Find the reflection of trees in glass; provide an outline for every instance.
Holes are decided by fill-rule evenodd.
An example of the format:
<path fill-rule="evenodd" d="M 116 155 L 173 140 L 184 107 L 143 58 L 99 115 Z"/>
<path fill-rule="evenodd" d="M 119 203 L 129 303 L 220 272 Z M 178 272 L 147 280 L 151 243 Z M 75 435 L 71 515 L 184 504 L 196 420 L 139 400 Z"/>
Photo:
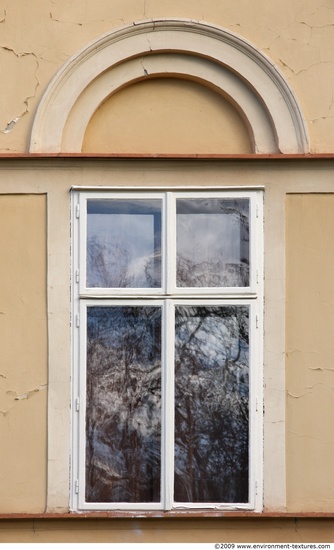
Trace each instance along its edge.
<path fill-rule="evenodd" d="M 179 256 L 177 263 L 177 275 L 178 287 L 243 287 L 249 285 L 249 266 L 243 263 L 225 263 L 219 260 L 214 260 L 199 262 L 193 261 Z"/>
<path fill-rule="evenodd" d="M 177 287 L 240 287 L 249 285 L 249 199 L 177 199 L 177 206 Z"/>
<path fill-rule="evenodd" d="M 118 199 L 96 199 L 87 201 L 87 286 L 93 288 L 155 288 L 161 286 L 161 199 Z"/>
<path fill-rule="evenodd" d="M 128 255 L 126 248 L 119 243 L 106 245 L 101 243 L 96 235 L 88 240 L 87 245 L 87 287 L 127 287 L 131 285 L 127 273 L 127 266 L 129 262 Z"/>
<path fill-rule="evenodd" d="M 190 306 L 184 307 L 178 306 L 176 310 L 175 418 L 175 501 L 180 502 L 248 502 L 248 400 L 249 394 L 248 371 L 248 306 Z"/>
<path fill-rule="evenodd" d="M 106 307 L 89 307 L 87 315 L 87 394 L 86 417 L 86 501 L 91 502 L 156 502 L 160 500 L 161 406 L 161 317 L 160 308 L 139 306 L 133 307 L 110 306 Z"/>
<path fill-rule="evenodd" d="M 147 257 L 140 257 L 133 261 L 131 259 L 126 242 L 120 239 L 116 242 L 102 243 L 97 236 L 93 236 L 87 242 L 87 286 L 91 288 L 155 288 L 160 286 L 161 282 L 161 254 L 160 250 Z"/>

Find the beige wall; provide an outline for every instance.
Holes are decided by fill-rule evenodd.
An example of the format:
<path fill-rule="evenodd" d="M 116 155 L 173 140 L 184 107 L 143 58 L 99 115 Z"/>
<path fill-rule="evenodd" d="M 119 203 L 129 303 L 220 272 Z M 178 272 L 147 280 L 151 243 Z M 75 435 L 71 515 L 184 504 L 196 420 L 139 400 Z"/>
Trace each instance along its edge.
<path fill-rule="evenodd" d="M 1 332 L 4 336 L 1 358 L 1 437 L 7 444 L 1 448 L 1 469 L 6 473 L 1 479 L 0 512 L 41 512 L 45 509 L 46 471 L 48 461 L 48 511 L 68 511 L 68 497 L 70 442 L 70 227 L 70 189 L 72 185 L 93 186 L 147 186 L 202 185 L 219 186 L 262 185 L 265 189 L 265 428 L 264 495 L 265 511 L 316 512 L 333 511 L 331 472 L 334 442 L 331 367 L 333 362 L 334 350 L 331 336 L 332 316 L 331 300 L 334 253 L 331 237 L 333 233 L 333 203 L 332 161 L 281 162 L 198 162 L 42 161 L 12 161 L 2 162 L 0 174 L 1 236 L 1 281 Z M 48 250 L 48 340 L 46 329 L 46 195 L 48 199 L 47 244 Z M 46 449 L 46 413 L 47 347 L 49 352 L 48 371 L 49 394 L 48 455 Z"/>
<path fill-rule="evenodd" d="M 102 0 L 91 6 L 83 0 L 72 2 L 65 0 L 55 0 L 51 2 L 40 0 L 30 2 L 3 0 L 0 12 L 1 38 L 0 59 L 3 75 L 0 97 L 0 152 L 18 152 L 27 151 L 32 124 L 38 103 L 52 77 L 67 59 L 90 41 L 111 30 L 138 20 L 167 17 L 186 18 L 208 22 L 228 29 L 248 40 L 268 57 L 280 69 L 295 92 L 302 106 L 311 137 L 311 148 L 313 152 L 328 152 L 334 149 L 334 124 L 332 94 L 332 79 L 334 56 L 332 27 L 334 16 L 330 2 L 315 0 L 304 2 L 301 7 L 299 0 L 281 0 L 232 3 L 228 0 L 214 1 L 191 0 L 183 2 L 176 0 L 144 0 L 114 1 Z M 201 115 L 197 104 L 199 119 Z"/>
<path fill-rule="evenodd" d="M 251 519 L 221 519 L 198 519 L 176 520 L 166 519 L 122 520 L 108 519 L 28 520 L 5 520 L 0 523 L 0 542 L 25 542 L 36 543 L 43 542 L 62 543 L 66 542 L 87 543 L 117 542 L 122 543 L 173 543 L 177 542 L 198 543 L 213 543 L 254 542 L 273 542 L 307 543 L 332 542 L 334 538 L 334 523 L 333 519 Z"/>
<path fill-rule="evenodd" d="M 306 161 L 302 162 L 188 162 L 52 161 L 31 159 L 27 161 L 0 161 L 0 442 L 0 514 L 13 513 L 67 512 L 69 508 L 70 404 L 71 353 L 70 322 L 70 186 L 247 186 L 262 185 L 265 190 L 265 310 L 264 373 L 265 381 L 264 454 L 264 511 L 269 513 L 334 512 L 332 463 L 334 458 L 333 394 L 334 350 L 333 328 L 334 208 L 333 162 Z M 39 102 L 55 72 L 81 48 L 104 33 L 133 22 L 153 18 L 187 18 L 219 25 L 250 41 L 278 67 L 294 91 L 302 107 L 310 135 L 311 152 L 334 152 L 333 84 L 334 54 L 334 12 L 330 0 L 281 0 L 233 3 L 227 0 L 160 0 L 104 0 L 90 4 L 82 0 L 33 0 L 29 2 L 3 0 L 0 10 L 0 65 L 4 74 L 0 92 L 0 153 L 28 152 L 31 129 Z M 98 153 L 248 153 L 253 149 L 248 130 L 237 110 L 214 90 L 189 80 L 157 78 L 128 86 L 106 100 L 94 114 L 86 130 L 83 151 Z M 0 521 L 0 541 L 116 541 L 235 540 L 290 541 L 333 540 L 334 522 L 327 520 L 200 520 L 153 520 L 28 521 Z"/>
<path fill-rule="evenodd" d="M 244 154 L 252 152 L 252 145 L 248 131 L 239 114 L 227 101 L 215 92 L 194 82 L 170 78 L 152 80 L 132 85 L 115 94 L 101 106 L 92 118 L 87 128 L 82 150 L 91 153 L 106 153 L 112 151 L 116 153 L 154 153 L 183 154 L 195 152 L 208 153 Z"/>
<path fill-rule="evenodd" d="M 247 186 L 259 185 L 265 187 L 265 339 L 264 496 L 265 512 L 317 513 L 333 511 L 333 490 L 332 467 L 334 457 L 333 402 L 332 396 L 334 347 L 332 335 L 332 319 L 334 250 L 332 242 L 334 198 L 333 161 L 275 162 L 246 162 L 202 161 L 198 162 L 42 160 L 18 161 L 2 161 L 0 173 L 0 236 L 1 283 L 0 332 L 2 336 L 0 382 L 1 396 L 0 427 L 1 447 L 0 514 L 19 513 L 60 512 L 68 512 L 69 486 L 70 427 L 70 189 L 72 185 L 91 186 L 172 186 L 176 185 Z M 5 540 L 88 540 L 95 537 L 101 540 L 134 540 L 138 537 L 137 522 L 101 521 L 86 523 L 39 522 L 34 535 L 29 520 L 15 524 L 3 522 L 0 536 Z M 240 520 L 243 531 L 231 519 L 223 522 L 203 520 L 195 538 L 235 540 L 286 540 L 295 536 L 290 520 L 285 520 L 283 533 L 277 522 L 264 519 L 259 532 L 257 520 Z M 195 527 L 182 520 L 150 520 L 140 524 L 140 537 L 193 540 Z M 317 524 L 300 520 L 302 538 L 319 537 Z M 333 533 L 333 523 L 323 520 L 322 540 L 329 540 Z M 46 296 L 48 301 L 48 338 L 46 318 Z M 47 423 L 47 383 L 49 388 L 48 419 Z M 123 525 L 129 525 L 129 534 Z"/>
<path fill-rule="evenodd" d="M 0 195 L 0 327 L 1 343 L 0 366 L 0 509 L 2 513 L 14 512 L 18 510 L 44 511 L 46 502 L 46 447 L 47 365 L 46 285 L 46 195 Z"/>
<path fill-rule="evenodd" d="M 334 194 L 287 195 L 287 311 L 286 342 L 287 410 L 287 498 L 288 509 L 304 511 L 316 510 L 321 511 L 334 511 L 334 482 L 333 473 L 334 451 L 334 401 L 333 397 L 334 381 L 334 340 L 333 336 L 334 318 L 333 302 L 334 298 L 333 274 L 334 270 Z"/>

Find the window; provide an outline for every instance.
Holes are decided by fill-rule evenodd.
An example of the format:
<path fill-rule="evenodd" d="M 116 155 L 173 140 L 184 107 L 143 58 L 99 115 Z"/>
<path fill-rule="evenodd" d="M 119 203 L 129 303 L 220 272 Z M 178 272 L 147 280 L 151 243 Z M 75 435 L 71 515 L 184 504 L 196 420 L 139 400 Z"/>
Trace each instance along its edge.
<path fill-rule="evenodd" d="M 254 190 L 205 190 L 163 192 L 135 191 L 74 191 L 73 196 L 73 410 L 72 508 L 76 510 L 108 510 L 112 509 L 153 510 L 186 508 L 261 509 L 262 420 L 262 192 Z"/>

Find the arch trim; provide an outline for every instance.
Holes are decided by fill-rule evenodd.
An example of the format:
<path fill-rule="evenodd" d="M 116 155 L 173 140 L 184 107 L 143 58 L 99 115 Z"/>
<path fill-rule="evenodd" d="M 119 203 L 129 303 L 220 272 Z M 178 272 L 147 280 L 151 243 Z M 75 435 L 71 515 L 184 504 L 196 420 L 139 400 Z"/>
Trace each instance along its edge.
<path fill-rule="evenodd" d="M 75 127 L 81 117 L 87 125 L 91 116 L 104 100 L 120 88 L 148 77 L 174 74 L 178 77 L 190 78 L 198 82 L 212 87 L 223 95 L 232 97 L 231 91 L 239 81 L 239 89 L 233 98 L 251 131 L 255 153 L 309 153 L 309 138 L 306 124 L 296 96 L 284 77 L 272 61 L 246 40 L 225 29 L 206 23 L 183 19 L 162 19 L 138 22 L 108 33 L 90 43 L 70 58 L 58 71 L 46 90 L 37 110 L 31 134 L 30 153 L 80 152 L 85 130 L 82 121 Z"/>

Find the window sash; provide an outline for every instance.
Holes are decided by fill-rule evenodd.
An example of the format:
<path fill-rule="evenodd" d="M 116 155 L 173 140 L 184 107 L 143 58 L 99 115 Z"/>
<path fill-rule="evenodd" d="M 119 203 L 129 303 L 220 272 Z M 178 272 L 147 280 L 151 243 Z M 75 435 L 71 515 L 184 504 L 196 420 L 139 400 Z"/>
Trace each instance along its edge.
<path fill-rule="evenodd" d="M 258 304 L 253 300 L 202 299 L 198 300 L 176 299 L 161 300 L 151 299 L 134 301 L 129 299 L 103 301 L 95 299 L 82 300 L 80 308 L 80 334 L 81 344 L 80 349 L 81 363 L 76 376 L 79 380 L 80 405 L 78 429 L 78 434 L 80 442 L 78 456 L 79 483 L 78 510 L 106 510 L 110 509 L 131 510 L 145 510 L 197 508 L 217 509 L 252 509 L 255 505 L 255 480 L 257 476 L 256 467 L 258 460 L 252 459 L 256 448 L 254 433 L 257 429 L 259 392 L 253 391 L 260 384 L 260 375 L 257 368 L 259 359 L 258 338 L 258 331 L 256 323 Z M 161 307 L 162 313 L 162 398 L 161 421 L 162 425 L 161 436 L 161 502 L 87 502 L 85 497 L 86 477 L 86 408 L 87 346 L 87 310 L 91 307 L 135 307 L 142 306 Z M 249 482 L 248 487 L 249 497 L 247 502 L 174 502 L 174 478 L 175 420 L 174 400 L 175 384 L 175 308 L 180 306 L 187 307 L 249 307 Z"/>
<path fill-rule="evenodd" d="M 140 193 L 104 192 L 100 191 L 89 193 L 79 193 L 78 202 L 80 210 L 80 261 L 79 269 L 80 275 L 79 292 L 81 296 L 93 297 L 98 296 L 104 297 L 127 296 L 160 296 L 164 295 L 189 296 L 209 295 L 216 296 L 237 296 L 256 295 L 258 274 L 257 262 L 258 246 L 256 235 L 257 231 L 257 222 L 259 203 L 258 199 L 259 191 L 247 191 L 243 193 L 227 191 L 185 192 L 178 191 L 163 193 Z M 143 200 L 143 196 L 147 199 L 162 200 L 161 225 L 161 286 L 153 288 L 147 287 L 87 287 L 87 222 L 87 200 L 101 201 L 106 200 Z M 249 284 L 244 286 L 177 286 L 177 267 L 176 263 L 177 253 L 177 215 L 176 211 L 177 199 L 203 199 L 204 196 L 206 199 L 231 200 L 245 199 L 249 200 L 249 228 L 250 232 L 249 245 Z"/>

